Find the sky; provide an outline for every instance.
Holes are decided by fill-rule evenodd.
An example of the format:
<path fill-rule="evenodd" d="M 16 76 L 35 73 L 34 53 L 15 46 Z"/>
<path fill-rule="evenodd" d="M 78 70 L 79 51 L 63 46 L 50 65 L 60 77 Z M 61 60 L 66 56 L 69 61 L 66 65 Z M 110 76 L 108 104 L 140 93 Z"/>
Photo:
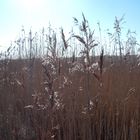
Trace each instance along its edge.
<path fill-rule="evenodd" d="M 57 28 L 62 27 L 66 30 L 70 30 L 73 25 L 73 17 L 77 17 L 75 18 L 80 19 L 82 18 L 82 12 L 83 12 L 93 29 L 97 29 L 97 22 L 100 22 L 100 25 L 103 32 L 105 32 L 108 28 L 111 30 L 113 29 L 113 25 L 115 17 L 116 16 L 121 18 L 124 14 L 126 23 L 124 25 L 124 30 L 130 29 L 137 32 L 137 37 L 140 38 L 140 25 L 139 27 L 140 19 L 140 1 L 138 0 L 0 0 L 0 46 L 1 48 L 10 45 L 10 42 L 15 40 L 21 30 L 22 26 L 24 26 L 25 30 L 29 31 L 31 29 L 36 31 L 42 28 L 43 27 L 48 27 L 49 23 L 53 26 Z"/>

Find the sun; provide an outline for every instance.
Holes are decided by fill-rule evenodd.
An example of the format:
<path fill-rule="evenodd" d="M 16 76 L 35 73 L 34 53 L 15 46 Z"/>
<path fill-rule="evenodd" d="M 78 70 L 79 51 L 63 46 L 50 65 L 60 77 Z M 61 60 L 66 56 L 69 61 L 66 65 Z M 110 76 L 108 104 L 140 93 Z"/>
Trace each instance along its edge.
<path fill-rule="evenodd" d="M 43 0 L 19 0 L 19 3 L 22 9 L 29 11 L 33 11 L 32 12 L 40 8 L 41 5 Z"/>

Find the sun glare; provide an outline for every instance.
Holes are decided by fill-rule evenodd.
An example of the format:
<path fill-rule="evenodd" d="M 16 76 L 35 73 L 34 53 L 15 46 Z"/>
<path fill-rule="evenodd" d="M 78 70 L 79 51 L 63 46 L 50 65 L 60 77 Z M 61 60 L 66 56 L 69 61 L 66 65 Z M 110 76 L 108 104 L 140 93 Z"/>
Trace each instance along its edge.
<path fill-rule="evenodd" d="M 29 10 L 33 12 L 34 11 L 38 9 L 39 9 L 42 4 L 43 0 L 19 0 L 19 3 L 22 9 L 29 11 Z"/>

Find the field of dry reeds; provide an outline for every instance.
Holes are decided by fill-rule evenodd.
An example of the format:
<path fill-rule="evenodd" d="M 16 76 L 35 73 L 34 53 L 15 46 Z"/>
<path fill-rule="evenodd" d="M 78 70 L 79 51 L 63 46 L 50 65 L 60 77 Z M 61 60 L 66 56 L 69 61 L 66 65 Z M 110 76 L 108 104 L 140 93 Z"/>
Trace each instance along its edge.
<path fill-rule="evenodd" d="M 108 33 L 109 37 L 110 43 L 105 45 L 96 39 L 94 32 L 89 26 L 88 22 L 83 14 L 81 23 L 74 17 L 75 26 L 79 29 L 78 33 L 72 31 L 69 36 L 66 36 L 64 31 L 61 27 L 60 33 L 56 33 L 51 27 L 42 30 L 41 35 L 30 31 L 27 38 L 24 29 L 22 29 L 22 36 L 13 45 L 8 48 L 6 52 L 1 53 L 0 68 L 0 140 L 140 140 L 140 134 L 140 72 L 139 57 L 136 49 L 139 45 L 136 40 L 135 35 L 129 31 L 127 35 L 127 39 L 124 44 L 122 44 L 121 35 L 121 29 L 120 25 L 123 19 L 115 19 L 114 28 L 114 33 Z M 106 45 L 107 45 L 113 48 L 111 54 L 106 54 Z M 97 56 L 96 50 L 99 51 Z"/>

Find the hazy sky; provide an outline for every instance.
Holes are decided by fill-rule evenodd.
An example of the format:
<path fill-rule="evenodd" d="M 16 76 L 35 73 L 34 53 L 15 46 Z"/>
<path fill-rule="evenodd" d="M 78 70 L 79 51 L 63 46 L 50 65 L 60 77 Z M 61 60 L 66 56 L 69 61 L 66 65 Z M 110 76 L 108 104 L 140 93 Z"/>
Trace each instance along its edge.
<path fill-rule="evenodd" d="M 89 21 L 92 26 L 93 24 L 93 28 L 97 28 L 97 22 L 99 22 L 100 20 L 101 28 L 104 30 L 113 28 L 113 25 L 115 16 L 120 17 L 124 14 L 125 14 L 125 20 L 126 22 L 124 26 L 124 30 L 129 28 L 133 30 L 133 31 L 137 31 L 138 37 L 140 37 L 140 25 L 139 27 L 140 19 L 140 1 L 138 0 L 0 0 L 0 44 L 1 46 L 5 46 L 10 44 L 10 41 L 14 41 L 14 40 L 18 35 L 21 29 L 22 25 L 28 30 L 32 27 L 33 30 L 41 29 L 44 25 L 44 27 L 48 27 L 48 23 L 50 22 L 53 26 L 58 27 L 64 26 L 64 29 L 70 29 L 73 24 L 73 20 L 72 17 L 75 17 L 79 19 L 81 18 L 81 13 L 83 12 Z"/>

